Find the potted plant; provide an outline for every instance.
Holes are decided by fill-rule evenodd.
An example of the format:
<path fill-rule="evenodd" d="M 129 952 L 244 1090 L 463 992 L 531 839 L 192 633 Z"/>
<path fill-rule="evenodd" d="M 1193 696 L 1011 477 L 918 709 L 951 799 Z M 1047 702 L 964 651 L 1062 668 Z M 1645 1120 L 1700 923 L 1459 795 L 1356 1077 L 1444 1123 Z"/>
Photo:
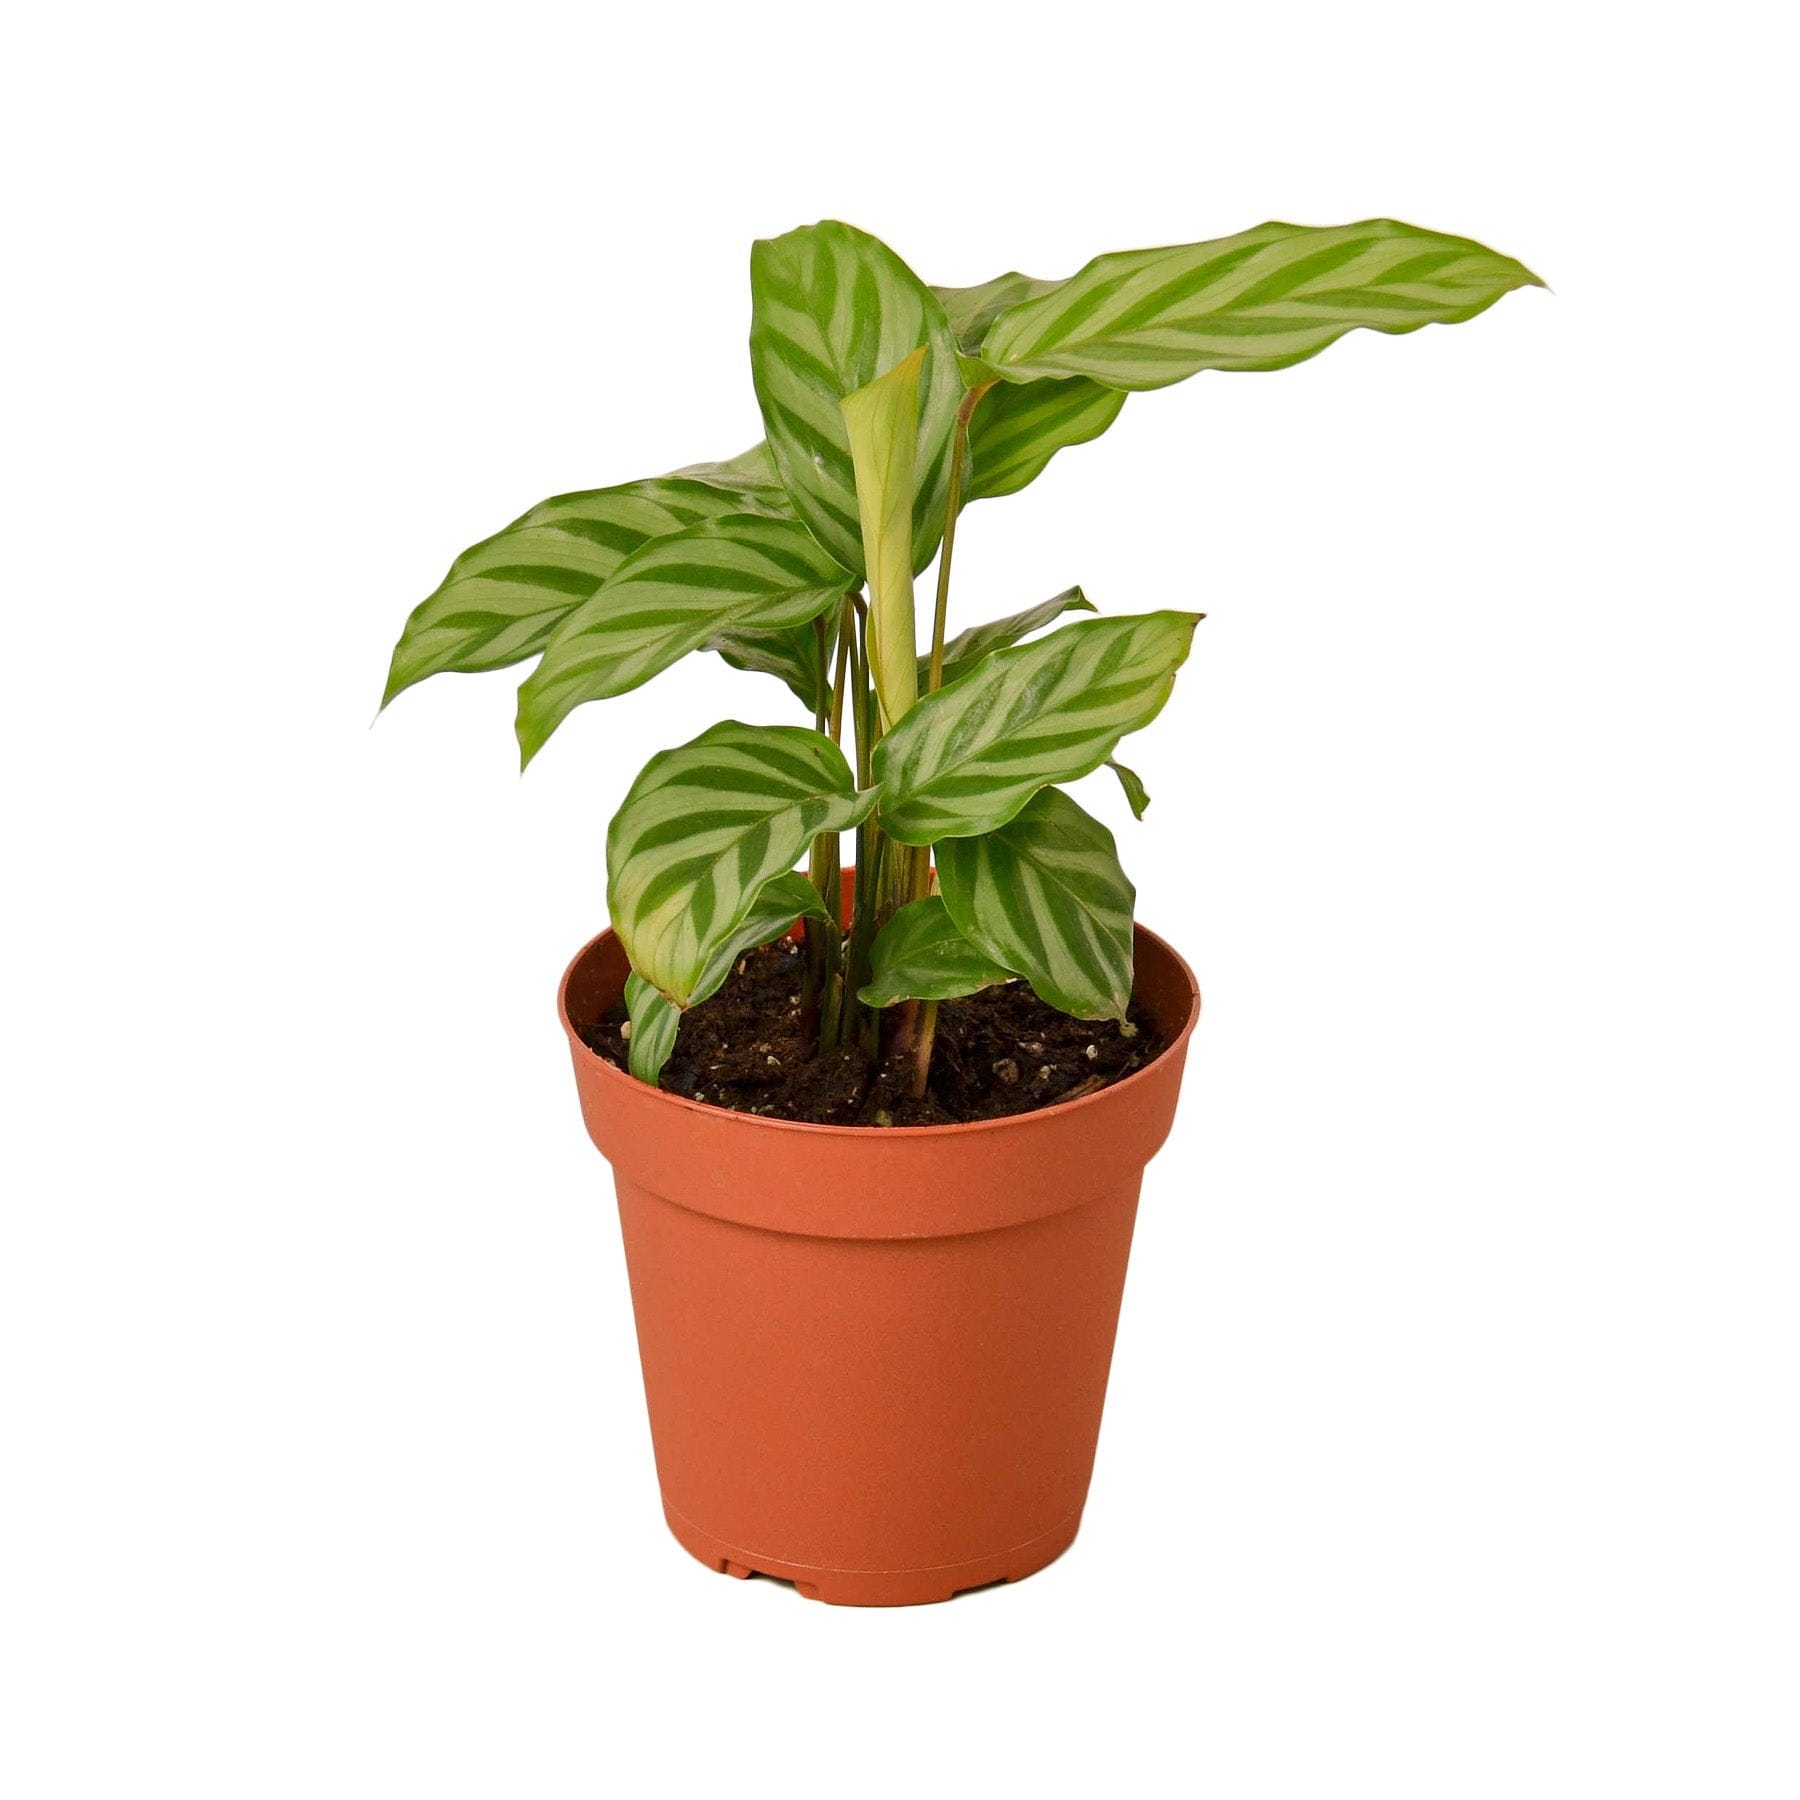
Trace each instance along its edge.
<path fill-rule="evenodd" d="M 519 691 L 517 735 L 527 763 L 576 706 L 633 689 L 698 650 L 786 683 L 803 723 L 722 723 L 646 762 L 606 834 L 610 927 L 574 958 L 559 994 L 587 1130 L 613 1164 L 665 1513 L 678 1540 L 716 1571 L 777 1574 L 827 1602 L 901 1605 L 1035 1572 L 1073 1540 L 1088 1485 L 1142 1170 L 1169 1130 L 1199 993 L 1181 957 L 1140 926 L 1112 836 L 1061 785 L 1110 765 L 1139 818 L 1149 799 L 1115 748 L 1166 703 L 1200 614 L 1175 610 L 1103 617 L 1075 587 L 1025 611 L 946 636 L 954 541 L 963 507 L 1024 488 L 1061 450 L 1103 433 L 1127 397 L 1204 371 L 1281 369 L 1361 326 L 1393 334 L 1470 318 L 1534 275 L 1470 240 L 1378 219 L 1330 229 L 1270 223 L 1228 239 L 1100 257 L 1060 283 L 1010 273 L 970 289 L 929 288 L 878 239 L 835 221 L 754 246 L 750 359 L 767 438 L 736 459 L 549 500 L 463 554 L 405 623 L 383 703 L 427 676 L 539 660 Z M 918 630 L 913 581 L 936 559 L 928 629 Z"/>

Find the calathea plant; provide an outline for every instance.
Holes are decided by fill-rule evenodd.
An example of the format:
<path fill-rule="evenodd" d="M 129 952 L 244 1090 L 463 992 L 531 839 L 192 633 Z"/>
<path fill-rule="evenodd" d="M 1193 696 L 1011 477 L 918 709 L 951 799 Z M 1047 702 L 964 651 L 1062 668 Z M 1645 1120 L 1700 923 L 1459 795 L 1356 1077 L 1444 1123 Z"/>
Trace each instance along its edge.
<path fill-rule="evenodd" d="M 1358 326 L 1393 334 L 1470 318 L 1536 276 L 1477 243 L 1384 219 L 1325 229 L 1271 223 L 1223 240 L 1101 256 L 1063 282 L 1008 273 L 974 288 L 931 288 L 877 238 L 832 220 L 754 246 L 750 362 L 767 437 L 736 459 L 549 500 L 463 554 L 408 620 L 392 659 L 385 700 L 430 675 L 539 661 L 520 689 L 516 732 L 527 763 L 575 707 L 635 688 L 697 650 L 784 681 L 808 718 L 802 725 L 723 723 L 649 759 L 607 835 L 609 911 L 630 959 L 631 1071 L 654 1083 L 675 1042 L 683 1012 L 717 991 L 742 955 L 804 921 L 810 1000 L 821 1046 L 879 1044 L 885 1016 L 923 1092 L 938 1001 L 1022 977 L 1050 1005 L 1078 1017 L 1123 1019 L 1132 990 L 1133 894 L 1110 833 L 1060 787 L 1110 762 L 1138 816 L 1149 802 L 1139 778 L 1112 757 L 1122 737 L 1153 720 L 1167 699 L 1200 615 L 1176 610 L 1055 622 L 1097 610 L 1078 589 L 946 638 L 953 549 L 963 507 L 1024 488 L 1060 450 L 1101 435 L 1132 392 L 1163 387 L 1205 370 L 1275 370 L 1308 358 Z M 856 832 L 854 902 L 840 925 L 840 835 Z M 928 629 L 920 643 L 913 581 L 936 560 Z"/>

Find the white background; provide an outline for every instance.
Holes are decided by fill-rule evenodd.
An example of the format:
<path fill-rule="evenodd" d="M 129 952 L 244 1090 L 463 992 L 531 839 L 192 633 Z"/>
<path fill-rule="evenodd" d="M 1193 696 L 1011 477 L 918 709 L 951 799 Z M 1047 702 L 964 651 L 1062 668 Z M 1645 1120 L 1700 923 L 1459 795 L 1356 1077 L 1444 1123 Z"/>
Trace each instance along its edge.
<path fill-rule="evenodd" d="M 1796 1278 L 1794 267 L 1785 62 L 1753 9 L 1512 4 L 1503 6 L 982 8 L 58 7 L 16 21 L 5 60 L 6 278 L 6 1198 L 0 1262 L 0 1783 L 9 1796 L 1017 1795 L 1792 1796 L 1800 1789 Z M 1127 750 L 1156 797 L 1142 827 L 1097 783 L 1152 923 L 1186 950 L 1207 996 L 1176 1136 L 1150 1172 L 1089 1515 L 1074 1551 L 1038 1579 L 933 1609 L 856 1613 L 707 1574 L 661 1525 L 608 1176 L 581 1132 L 551 993 L 567 955 L 602 923 L 602 828 L 640 761 L 722 715 L 787 719 L 782 690 L 704 659 L 570 723 L 521 781 L 507 675 L 430 682 L 369 729 L 393 635 L 457 550 L 544 496 L 737 452 L 760 433 L 744 352 L 749 240 L 834 214 L 881 233 L 931 281 L 1067 272 L 1100 250 L 1383 213 L 1482 238 L 1550 281 L 1453 330 L 1352 338 L 1304 368 L 1135 396 L 1109 436 L 964 521 L 958 624 L 1082 583 L 1105 610 L 1192 605 L 1208 612 L 1170 711 Z"/>

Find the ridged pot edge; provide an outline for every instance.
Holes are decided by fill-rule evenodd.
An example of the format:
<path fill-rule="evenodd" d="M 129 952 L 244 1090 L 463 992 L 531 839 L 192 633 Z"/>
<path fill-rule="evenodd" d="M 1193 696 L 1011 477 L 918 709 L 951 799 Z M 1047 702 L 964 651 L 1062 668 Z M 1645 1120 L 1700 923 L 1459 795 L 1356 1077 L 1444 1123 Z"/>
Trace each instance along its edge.
<path fill-rule="evenodd" d="M 999 1119 L 930 1126 L 844 1126 L 775 1119 L 707 1105 L 644 1084 L 588 1048 L 579 1031 L 618 1002 L 629 965 L 612 930 L 598 934 L 571 960 L 558 987 L 558 1014 L 569 1043 L 588 1135 L 622 1177 L 678 1205 L 755 1228 L 837 1238 L 914 1239 L 996 1229 L 1051 1215 L 1136 1182 L 1172 1124 L 1188 1041 L 1200 1014 L 1199 986 L 1183 958 L 1158 935 L 1136 926 L 1137 994 L 1168 1042 L 1146 1067 L 1093 1094 Z"/>

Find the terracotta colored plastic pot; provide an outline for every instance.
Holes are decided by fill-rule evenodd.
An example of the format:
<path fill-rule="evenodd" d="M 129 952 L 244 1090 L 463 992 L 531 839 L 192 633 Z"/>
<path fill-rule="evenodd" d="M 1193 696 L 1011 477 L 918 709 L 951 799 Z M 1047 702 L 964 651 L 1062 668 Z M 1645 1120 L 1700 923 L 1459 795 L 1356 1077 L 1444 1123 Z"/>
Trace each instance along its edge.
<path fill-rule="evenodd" d="M 610 931 L 592 941 L 567 970 L 559 996 L 588 1134 L 613 1165 L 659 1479 L 668 1523 L 680 1543 L 716 1572 L 779 1576 L 821 1601 L 857 1605 L 917 1604 L 1038 1571 L 1073 1541 L 1088 1489 L 1143 1168 L 1168 1135 L 1200 995 L 1185 962 L 1157 936 L 1137 929 L 1136 993 L 1169 1042 L 1157 1060 L 1106 1090 L 1023 1116 L 936 1128 L 848 1128 L 769 1120 L 696 1103 L 640 1083 L 588 1049 L 578 1033 L 617 1004 L 628 972 L 623 949 Z"/>

